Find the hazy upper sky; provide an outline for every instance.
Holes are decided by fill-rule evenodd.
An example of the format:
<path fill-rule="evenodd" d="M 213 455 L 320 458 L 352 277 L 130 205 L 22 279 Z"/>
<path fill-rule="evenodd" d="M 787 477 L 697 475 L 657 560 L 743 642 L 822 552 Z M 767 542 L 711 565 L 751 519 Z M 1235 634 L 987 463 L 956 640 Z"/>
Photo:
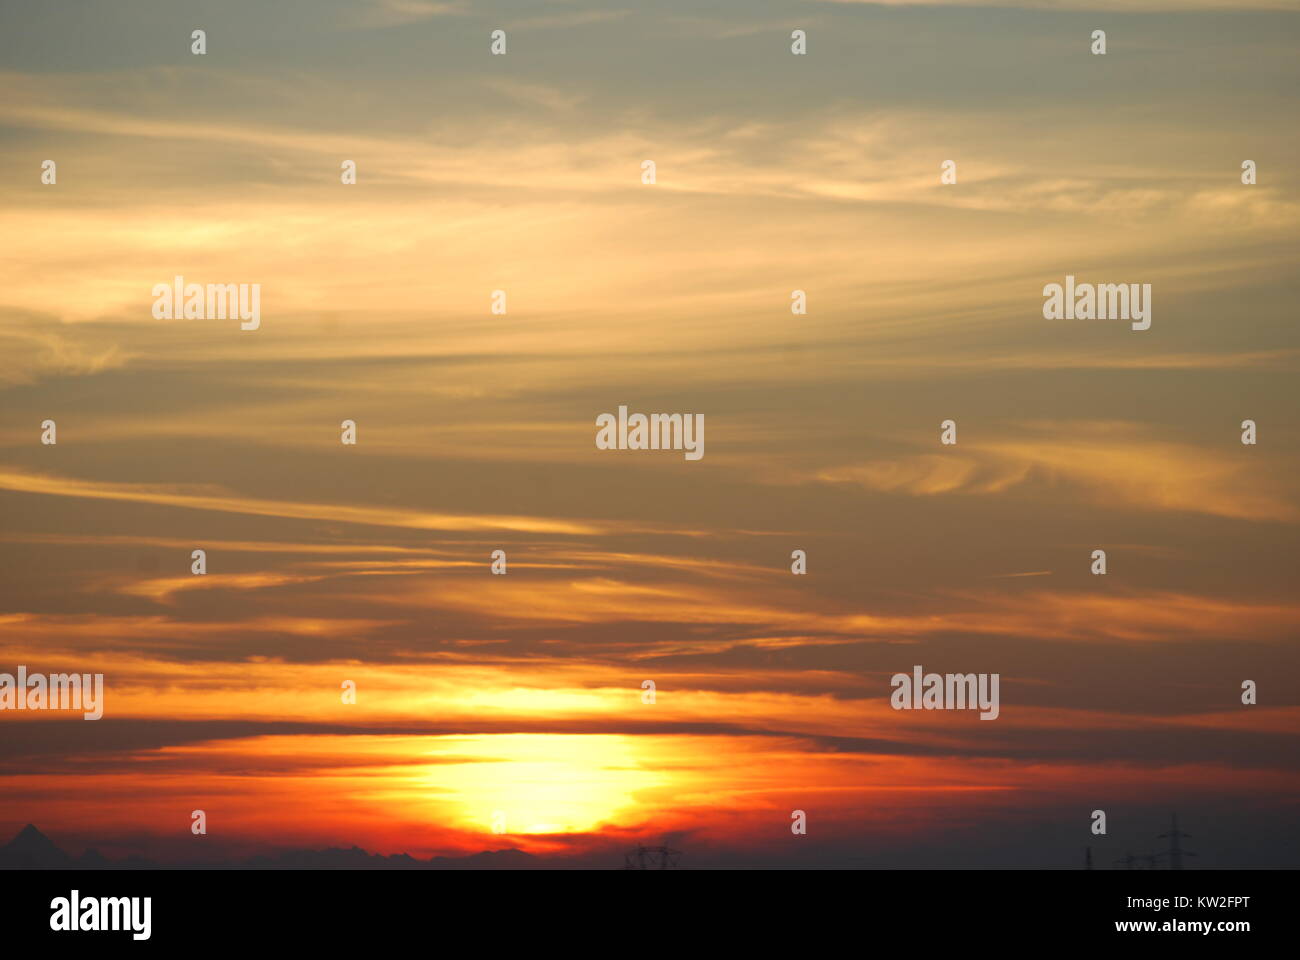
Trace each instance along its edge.
<path fill-rule="evenodd" d="M 1300 2 L 1167 0 L 1132 3 L 580 2 L 59 2 L 0 7 L 0 544 L 0 670 L 104 672 L 106 717 L 91 723 L 52 713 L 0 713 L 0 840 L 31 820 L 62 844 L 180 859 L 332 842 L 424 856 L 508 846 L 618 866 L 624 847 L 669 837 L 690 864 L 1077 866 L 1088 843 L 1098 864 L 1152 849 L 1175 808 L 1205 866 L 1296 865 L 1299 601 L 1297 597 L 1300 194 L 1295 187 Z M 912 669 L 1001 673 L 1001 716 L 891 710 L 889 677 Z M 705 414 L 705 456 L 595 449 L 596 415 L 630 410 Z M 152 288 L 179 275 L 190 282 L 261 284 L 261 329 L 241 332 L 238 320 L 154 319 Z M 1043 319 L 1043 286 L 1079 282 L 1152 284 L 1152 321 Z M 1108 836 L 1089 834 L 1092 810 L 1108 811 Z M 190 835 L 193 809 L 208 812 L 209 836 Z M 507 31 L 507 55 L 489 55 L 491 30 Z M 942 420 L 958 422 L 958 445 L 939 444 Z M 808 812 L 808 836 L 790 835 L 794 809 Z M 1090 574 L 1092 550 L 1107 550 L 1107 576 Z M 488 573 L 494 549 L 508 553 L 507 576 Z M 193 549 L 207 550 L 207 575 L 190 575 Z M 1242 681 L 1258 682 L 1259 704 L 1241 705 Z M 807 291 L 807 315 L 791 314 L 791 290 Z M 793 29 L 807 31 L 807 55 L 790 54 Z M 342 420 L 357 422 L 357 445 L 340 444 Z M 791 575 L 794 549 L 807 551 L 808 575 Z M 206 30 L 207 54 L 190 54 L 192 30 Z M 1257 422 L 1258 444 L 1240 443 L 1242 420 Z M 57 445 L 41 444 L 43 420 L 57 421 Z"/>

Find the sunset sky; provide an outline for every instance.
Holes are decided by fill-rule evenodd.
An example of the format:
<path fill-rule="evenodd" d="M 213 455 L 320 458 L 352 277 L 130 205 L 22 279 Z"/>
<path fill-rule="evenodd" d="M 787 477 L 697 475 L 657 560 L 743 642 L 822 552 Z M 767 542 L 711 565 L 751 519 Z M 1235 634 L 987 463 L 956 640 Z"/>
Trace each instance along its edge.
<path fill-rule="evenodd" d="M 30 821 L 65 848 L 195 863 L 303 847 L 348 846 L 428 858 L 512 847 L 575 864 L 616 867 L 635 844 L 670 842 L 691 866 L 1076 866 L 1154 850 L 1175 809 L 1202 867 L 1300 864 L 1300 562 L 1298 89 L 1300 2 L 1201 0 L 957 3 L 316 0 L 56 2 L 0 7 L 0 672 L 103 672 L 106 715 L 94 723 L 51 712 L 0 713 L 0 844 Z M 913 668 L 1001 674 L 1001 715 L 890 709 L 890 676 Z M 705 455 L 596 449 L 595 417 L 618 409 L 705 414 Z M 261 329 L 241 332 L 238 320 L 155 320 L 152 288 L 179 275 L 191 282 L 261 284 Z M 1153 285 L 1151 329 L 1116 320 L 1044 320 L 1042 289 L 1065 279 Z M 507 31 L 508 54 L 489 55 L 491 30 Z M 940 445 L 940 421 L 958 422 L 958 444 Z M 1092 810 L 1107 811 L 1108 836 L 1090 835 Z M 791 30 L 807 30 L 808 55 L 791 55 Z M 808 835 L 791 835 L 791 810 L 807 812 Z M 191 30 L 207 30 L 207 54 L 191 55 Z M 1090 574 L 1092 550 L 1107 551 L 1107 575 Z M 1094 29 L 1107 31 L 1107 55 L 1088 52 Z M 1258 682 L 1258 705 L 1241 704 L 1242 681 Z M 208 835 L 191 835 L 192 810 L 206 811 Z M 357 422 L 357 445 L 340 444 L 342 420 Z M 791 315 L 794 289 L 807 291 L 808 315 Z M 1242 420 L 1258 423 L 1258 444 L 1241 444 Z M 794 549 L 807 551 L 808 575 L 791 574 Z M 57 421 L 57 445 L 41 444 L 43 420 Z M 496 549 L 507 552 L 508 575 L 488 571 Z M 342 161 L 356 161 L 357 184 L 340 184 Z"/>

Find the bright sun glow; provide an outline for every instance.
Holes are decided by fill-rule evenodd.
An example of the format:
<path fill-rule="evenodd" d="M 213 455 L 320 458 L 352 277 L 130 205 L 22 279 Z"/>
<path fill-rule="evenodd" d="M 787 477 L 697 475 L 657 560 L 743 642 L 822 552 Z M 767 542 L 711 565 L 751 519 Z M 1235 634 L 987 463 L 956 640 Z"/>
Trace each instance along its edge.
<path fill-rule="evenodd" d="M 504 825 L 503 834 L 535 834 L 590 831 L 636 807 L 636 792 L 668 783 L 668 777 L 645 767 L 636 743 L 624 736 L 507 735 L 501 736 L 445 739 L 440 741 L 454 752 L 473 754 L 480 762 L 433 766 L 428 770 L 427 781 L 446 793 L 445 801 L 460 825 L 493 833 L 494 822 Z"/>

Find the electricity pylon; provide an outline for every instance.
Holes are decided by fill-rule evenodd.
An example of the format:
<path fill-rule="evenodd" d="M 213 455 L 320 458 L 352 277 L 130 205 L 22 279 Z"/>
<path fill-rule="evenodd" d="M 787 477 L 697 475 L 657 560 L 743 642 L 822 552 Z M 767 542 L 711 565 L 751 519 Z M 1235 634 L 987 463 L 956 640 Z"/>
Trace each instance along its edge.
<path fill-rule="evenodd" d="M 1157 839 L 1169 839 L 1169 845 L 1167 854 L 1169 870 L 1182 870 L 1182 857 L 1187 856 L 1196 856 L 1194 852 L 1183 850 L 1179 844 L 1180 838 L 1191 838 L 1190 834 L 1179 831 L 1177 822 L 1176 814 L 1171 813 L 1171 820 L 1172 826 L 1169 833 L 1158 835 Z"/>

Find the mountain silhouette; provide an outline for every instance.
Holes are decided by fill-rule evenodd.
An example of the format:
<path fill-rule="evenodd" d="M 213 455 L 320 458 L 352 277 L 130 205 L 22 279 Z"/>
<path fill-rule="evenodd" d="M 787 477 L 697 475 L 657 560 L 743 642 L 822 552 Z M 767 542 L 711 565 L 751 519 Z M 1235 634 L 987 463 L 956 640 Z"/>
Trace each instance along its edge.
<path fill-rule="evenodd" d="M 405 853 L 389 855 L 373 854 L 353 845 L 350 849 L 332 848 L 321 850 L 293 850 L 283 851 L 274 856 L 256 856 L 244 862 L 247 866 L 264 867 L 382 869 L 440 869 L 523 868 L 540 865 L 540 861 L 531 854 L 513 848 L 496 851 L 485 851 L 462 857 L 435 856 L 423 861 Z"/>
<path fill-rule="evenodd" d="M 65 867 L 73 865 L 73 859 L 61 850 L 33 825 L 29 823 L 8 843 L 0 848 L 0 866 L 11 867 Z"/>
<path fill-rule="evenodd" d="M 329 848 L 322 850 L 298 849 L 281 851 L 274 855 L 259 855 L 236 862 L 201 864 L 216 867 L 343 869 L 516 869 L 545 866 L 547 862 L 515 848 L 483 852 L 461 857 L 434 856 L 424 861 L 404 853 L 390 855 L 372 854 L 354 845 L 350 848 Z M 92 847 L 75 859 L 62 850 L 32 824 L 28 824 L 8 843 L 0 847 L 0 868 L 134 868 L 138 869 L 157 868 L 159 864 L 133 855 L 123 860 L 110 860 Z"/>

